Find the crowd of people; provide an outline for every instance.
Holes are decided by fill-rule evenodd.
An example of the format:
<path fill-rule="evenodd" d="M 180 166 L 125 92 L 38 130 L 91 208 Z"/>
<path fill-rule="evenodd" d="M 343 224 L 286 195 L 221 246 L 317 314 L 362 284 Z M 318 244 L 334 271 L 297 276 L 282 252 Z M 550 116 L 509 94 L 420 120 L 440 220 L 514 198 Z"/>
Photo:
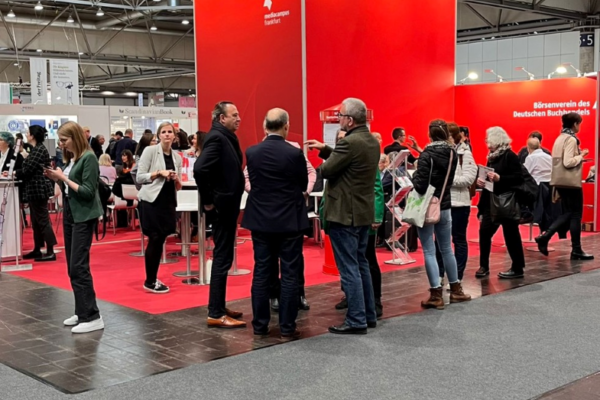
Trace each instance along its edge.
<path fill-rule="evenodd" d="M 500 226 L 512 263 L 509 269 L 498 274 L 501 279 L 523 279 L 526 263 L 518 224 L 532 220 L 539 224 L 541 234 L 535 239 L 541 254 L 548 256 L 548 244 L 554 233 L 564 236 L 569 230 L 572 244 L 571 260 L 594 259 L 581 248 L 581 224 L 583 203 L 581 167 L 589 150 L 581 150 L 577 135 L 583 121 L 578 113 L 562 115 L 562 127 L 551 152 L 542 147 L 542 133 L 533 131 L 518 154 L 512 151 L 510 135 L 500 127 L 488 128 L 485 139 L 488 151 L 485 173 L 476 165 L 466 129 L 440 119 L 431 121 L 428 128 L 429 143 L 423 147 L 401 127 L 392 130 L 393 143 L 381 151 L 382 135 L 368 130 L 366 103 L 353 97 L 344 100 L 338 115 L 340 126 L 334 148 L 313 139 L 304 143 L 309 150 L 317 150 L 324 162 L 315 170 L 298 144 L 287 140 L 291 116 L 281 108 L 270 109 L 264 118 L 264 140 L 246 150 L 245 159 L 236 134 L 242 121 L 235 103 L 223 101 L 214 106 L 211 131 L 189 136 L 169 122 L 162 123 L 155 134 L 147 129 L 138 143 L 133 140 L 133 131 L 117 132 L 103 153 L 104 137 L 91 135 L 90 129 L 69 121 L 57 129 L 63 167 L 56 168 L 43 144 L 47 133 L 43 127 L 30 126 L 25 154 L 14 154 L 15 137 L 0 131 L 0 163 L 4 177 L 13 161 L 16 178 L 22 181 L 23 202 L 29 204 L 35 248 L 23 257 L 41 262 L 57 260 L 53 250 L 57 242 L 48 213 L 48 199 L 55 195 L 53 180 L 60 186 L 64 207 L 63 222 L 67 268 L 75 298 L 75 314 L 63 322 L 76 334 L 102 329 L 105 325 L 97 306 L 90 266 L 90 249 L 98 218 L 104 215 L 99 195 L 99 179 L 115 184 L 126 175 L 137 188 L 142 231 L 149 241 L 145 252 L 146 277 L 142 287 L 150 293 L 163 294 L 170 290 L 157 276 L 166 237 L 176 232 L 177 191 L 182 188 L 182 159 L 179 152 L 195 158 L 194 177 L 201 200 L 200 207 L 212 229 L 214 244 L 207 326 L 226 329 L 247 327 L 241 312 L 226 307 L 227 276 L 232 265 L 243 191 L 249 194 L 240 226 L 251 231 L 255 263 L 251 289 L 254 335 L 269 335 L 271 311 L 278 311 L 281 338 L 294 339 L 301 335 L 296 325 L 298 311 L 310 309 L 304 290 L 303 236 L 311 230 L 307 214 L 308 196 L 315 187 L 326 180 L 320 212 L 323 228 L 330 238 L 344 296 L 336 308 L 347 309 L 344 323 L 328 328 L 334 334 L 366 334 L 383 314 L 381 270 L 374 250 L 386 219 L 384 209 L 394 187 L 389 167 L 399 152 L 409 151 L 406 164 L 397 171 L 411 178 L 415 193 L 423 196 L 430 190 L 440 213 L 435 219 L 413 229 L 422 246 L 430 290 L 421 307 L 444 309 L 444 279 L 449 283 L 450 303 L 466 302 L 472 298 L 461 287 L 468 260 L 467 232 L 473 199 L 479 191 L 478 210 L 480 255 L 476 278 L 489 276 L 491 241 Z M 534 182 L 534 202 L 530 182 Z"/>

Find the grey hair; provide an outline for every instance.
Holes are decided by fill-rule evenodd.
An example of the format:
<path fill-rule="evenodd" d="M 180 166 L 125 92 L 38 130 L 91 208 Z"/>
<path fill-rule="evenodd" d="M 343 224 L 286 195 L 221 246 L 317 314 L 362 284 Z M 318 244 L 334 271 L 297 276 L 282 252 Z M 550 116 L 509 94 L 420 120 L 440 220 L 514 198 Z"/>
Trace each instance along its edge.
<path fill-rule="evenodd" d="M 494 147 L 507 146 L 511 144 L 512 140 L 508 135 L 506 131 L 500 127 L 496 126 L 490 128 L 486 130 L 486 142 Z"/>
<path fill-rule="evenodd" d="M 13 147 L 14 145 L 14 138 L 12 134 L 8 132 L 0 132 L 0 140 L 2 140 L 6 142 L 9 146 L 9 147 Z"/>
<path fill-rule="evenodd" d="M 367 111 L 366 104 L 362 100 L 355 98 L 346 98 L 342 103 L 346 109 L 346 113 L 348 116 L 353 118 L 356 124 L 366 124 Z"/>
<path fill-rule="evenodd" d="M 211 115 L 212 115 L 212 121 L 214 122 L 218 122 L 220 118 L 220 115 L 226 114 L 226 109 L 227 105 L 233 105 L 233 103 L 228 101 L 222 101 L 218 103 L 217 103 L 214 108 Z"/>
<path fill-rule="evenodd" d="M 288 123 L 289 119 L 289 115 L 285 110 L 281 110 L 275 119 L 268 119 L 268 113 L 265 117 L 264 124 L 265 129 L 270 132 L 276 132 L 280 130 Z"/>

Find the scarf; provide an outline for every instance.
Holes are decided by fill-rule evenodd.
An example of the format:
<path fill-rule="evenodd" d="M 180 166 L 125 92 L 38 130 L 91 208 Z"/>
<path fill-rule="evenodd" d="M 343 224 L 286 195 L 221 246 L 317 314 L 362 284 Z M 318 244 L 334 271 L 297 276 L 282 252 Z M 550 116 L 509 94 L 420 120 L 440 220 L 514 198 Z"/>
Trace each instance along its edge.
<path fill-rule="evenodd" d="M 563 128 L 561 131 L 561 133 L 567 134 L 571 136 L 576 139 L 578 147 L 579 147 L 580 143 L 580 141 L 575 134 L 570 128 Z"/>
<path fill-rule="evenodd" d="M 511 150 L 511 146 L 509 144 L 505 144 L 500 146 L 494 151 L 489 153 L 487 159 L 488 157 L 488 161 L 494 160 L 500 156 L 504 153 L 509 150 Z"/>

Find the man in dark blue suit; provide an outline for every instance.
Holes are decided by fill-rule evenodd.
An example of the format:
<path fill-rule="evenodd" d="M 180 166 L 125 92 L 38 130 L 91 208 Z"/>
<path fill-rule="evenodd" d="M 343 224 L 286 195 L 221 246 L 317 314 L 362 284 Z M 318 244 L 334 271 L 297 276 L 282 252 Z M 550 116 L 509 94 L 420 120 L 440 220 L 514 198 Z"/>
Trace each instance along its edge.
<path fill-rule="evenodd" d="M 263 142 L 247 149 L 246 154 L 248 171 L 251 187 L 246 205 L 242 226 L 252 232 L 255 265 L 251 293 L 252 297 L 253 317 L 252 323 L 255 335 L 268 335 L 270 318 L 269 291 L 269 279 L 273 266 L 279 264 L 281 271 L 281 290 L 279 312 L 281 338 L 296 339 L 301 335 L 296 328 L 299 296 L 298 287 L 299 270 L 302 260 L 303 231 L 308 228 L 309 224 L 304 196 L 308 183 L 308 172 L 303 151 L 284 141 L 289 131 L 289 117 L 287 111 L 280 109 L 272 109 L 267 114 L 264 125 L 267 136 Z"/>

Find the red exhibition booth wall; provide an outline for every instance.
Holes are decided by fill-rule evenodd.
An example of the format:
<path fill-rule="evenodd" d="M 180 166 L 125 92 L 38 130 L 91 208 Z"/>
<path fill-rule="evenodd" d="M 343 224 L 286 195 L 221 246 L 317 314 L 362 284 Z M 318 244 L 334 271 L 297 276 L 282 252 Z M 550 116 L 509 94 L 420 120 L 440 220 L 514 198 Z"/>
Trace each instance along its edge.
<path fill-rule="evenodd" d="M 582 149 L 587 148 L 591 152 L 586 158 L 596 160 L 596 112 L 597 80 L 585 78 L 573 78 L 571 79 L 556 79 L 457 86 L 455 90 L 455 120 L 459 125 L 469 127 L 471 142 L 476 162 L 480 164 L 485 164 L 488 152 L 485 142 L 486 131 L 489 127 L 498 126 L 504 128 L 512 139 L 512 148 L 516 153 L 526 144 L 529 134 L 536 130 L 541 132 L 543 136 L 542 146 L 550 150 L 561 130 L 561 115 L 574 110 L 583 116 L 583 123 L 579 137 Z M 595 186 L 591 184 L 584 184 L 584 222 L 592 222 L 594 218 L 594 200 Z M 583 178 L 585 178 L 594 162 L 584 163 Z"/>
<path fill-rule="evenodd" d="M 200 129 L 207 130 L 210 125 L 210 112 L 216 101 L 227 100 L 235 102 L 240 110 L 242 122 L 238 135 L 243 149 L 263 139 L 262 121 L 267 110 L 274 107 L 282 107 L 290 112 L 291 140 L 301 142 L 303 138 L 323 140 L 323 129 L 318 112 L 340 103 L 346 97 L 360 97 L 374 112 L 373 130 L 381 133 L 386 144 L 391 142 L 391 130 L 397 126 L 403 126 L 422 143 L 426 142 L 428 121 L 433 118 L 452 118 L 454 108 L 454 81 L 456 0 L 440 0 L 414 3 L 403 1 L 317 0 L 259 0 L 251 1 L 221 0 L 217 1 L 195 1 L 195 26 L 198 112 Z M 309 152 L 310 161 L 320 165 L 316 152 Z M 406 32 L 420 32 L 416 36 Z"/>

